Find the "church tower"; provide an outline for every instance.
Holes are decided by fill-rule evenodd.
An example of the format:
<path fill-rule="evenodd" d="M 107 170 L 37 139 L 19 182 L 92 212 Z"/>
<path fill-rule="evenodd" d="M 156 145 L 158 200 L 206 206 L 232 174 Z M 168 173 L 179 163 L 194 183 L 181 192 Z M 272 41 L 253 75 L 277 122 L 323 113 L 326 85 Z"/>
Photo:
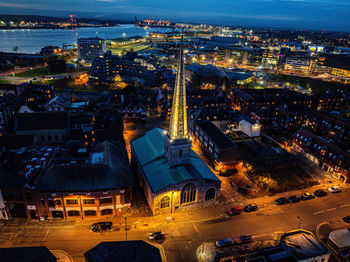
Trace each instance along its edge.
<path fill-rule="evenodd" d="M 182 37 L 176 78 L 173 97 L 172 110 L 169 131 L 165 137 L 164 146 L 165 157 L 166 157 L 170 167 L 186 164 L 189 162 L 191 149 L 191 141 L 188 134 L 187 123 L 186 95 L 185 75 L 184 68 L 183 35 Z"/>

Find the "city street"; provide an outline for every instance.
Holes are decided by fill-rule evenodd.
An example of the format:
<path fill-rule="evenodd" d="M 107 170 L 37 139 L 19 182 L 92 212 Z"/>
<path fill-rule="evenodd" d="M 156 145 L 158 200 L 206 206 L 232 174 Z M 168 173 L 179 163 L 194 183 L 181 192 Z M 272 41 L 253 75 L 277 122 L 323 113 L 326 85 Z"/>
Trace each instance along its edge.
<path fill-rule="evenodd" d="M 272 239 L 274 232 L 284 232 L 295 229 L 301 224 L 301 228 L 313 231 L 321 222 L 328 222 L 333 229 L 346 226 L 341 218 L 350 214 L 350 188 L 344 188 L 342 193 L 329 195 L 325 197 L 282 206 L 276 206 L 273 201 L 276 198 L 302 192 L 292 192 L 280 194 L 273 197 L 254 198 L 254 202 L 258 204 L 259 210 L 253 213 L 244 213 L 228 219 L 222 214 L 230 207 L 238 205 L 242 206 L 247 203 L 237 202 L 222 206 L 217 206 L 198 210 L 191 213 L 179 213 L 173 215 L 173 221 L 166 223 L 166 216 L 148 217 L 129 217 L 128 222 L 127 240 L 147 240 L 147 233 L 160 230 L 165 232 L 167 237 L 163 243 L 159 243 L 164 249 L 167 261 L 197 261 L 196 250 L 203 242 L 210 242 L 225 237 L 234 237 L 244 234 L 251 234 L 258 241 L 264 239 Z M 63 250 L 72 256 L 75 261 L 84 261 L 83 253 L 102 241 L 121 241 L 126 239 L 123 218 L 110 218 L 114 225 L 113 230 L 109 232 L 95 233 L 90 230 L 90 226 L 96 220 L 75 221 L 71 220 L 39 221 L 15 224 L 13 222 L 0 228 L 0 245 L 3 247 L 44 245 L 53 250 Z M 301 217 L 301 222 L 297 217 Z"/>

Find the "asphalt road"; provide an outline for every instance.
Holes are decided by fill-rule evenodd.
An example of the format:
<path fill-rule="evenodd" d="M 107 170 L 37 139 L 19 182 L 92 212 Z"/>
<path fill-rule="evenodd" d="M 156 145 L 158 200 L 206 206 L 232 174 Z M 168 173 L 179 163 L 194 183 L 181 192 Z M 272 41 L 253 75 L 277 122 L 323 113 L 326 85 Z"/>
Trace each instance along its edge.
<path fill-rule="evenodd" d="M 165 232 L 167 236 L 166 240 L 162 244 L 168 261 L 197 261 L 196 250 L 203 242 L 210 242 L 225 237 L 236 237 L 242 234 L 250 234 L 255 237 L 256 241 L 260 239 L 272 239 L 273 233 L 281 231 L 285 232 L 297 228 L 300 222 L 297 216 L 301 217 L 301 228 L 314 231 L 319 223 L 328 222 L 333 228 L 342 227 L 346 225 L 340 218 L 350 214 L 350 188 L 346 188 L 343 193 L 333 194 L 325 197 L 277 207 L 273 202 L 262 203 L 258 211 L 253 213 L 244 213 L 229 219 L 223 217 L 215 220 L 203 221 L 196 220 L 181 222 L 176 220 L 168 224 L 164 223 L 155 228 L 151 225 L 138 226 L 127 231 L 129 240 L 147 240 L 147 233 L 157 229 Z M 96 233 L 92 232 L 88 225 L 61 222 L 61 226 L 52 226 L 43 223 L 31 226 L 23 225 L 0 228 L 0 246 L 4 247 L 19 246 L 31 246 L 44 245 L 53 250 L 63 250 L 67 252 L 77 261 L 84 261 L 83 253 L 102 241 L 118 241 L 125 240 L 125 231 L 123 225 L 117 225 L 112 232 Z"/>

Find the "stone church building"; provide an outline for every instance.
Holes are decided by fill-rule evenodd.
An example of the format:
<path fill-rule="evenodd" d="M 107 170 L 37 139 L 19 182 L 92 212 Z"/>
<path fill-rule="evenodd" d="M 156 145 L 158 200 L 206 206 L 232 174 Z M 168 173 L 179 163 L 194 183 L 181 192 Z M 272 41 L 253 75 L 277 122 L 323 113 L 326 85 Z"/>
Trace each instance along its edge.
<path fill-rule="evenodd" d="M 176 78 L 169 132 L 158 128 L 154 128 L 141 137 L 136 139 L 131 142 L 132 159 L 132 166 L 137 171 L 140 185 L 143 187 L 148 203 L 154 215 L 177 212 L 178 211 L 210 205 L 214 203 L 220 193 L 220 188 L 221 182 L 209 168 L 191 148 L 192 141 L 188 134 L 187 123 L 186 96 L 186 90 L 184 70 L 184 65 L 183 48 L 181 47 Z"/>

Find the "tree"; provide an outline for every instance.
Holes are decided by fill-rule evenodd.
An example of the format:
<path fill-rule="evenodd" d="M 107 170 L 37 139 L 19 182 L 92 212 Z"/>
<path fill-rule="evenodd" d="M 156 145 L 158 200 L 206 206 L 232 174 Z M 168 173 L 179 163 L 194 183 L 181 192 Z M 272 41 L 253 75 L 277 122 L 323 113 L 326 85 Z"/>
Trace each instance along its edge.
<path fill-rule="evenodd" d="M 57 56 L 52 56 L 54 57 L 50 57 L 47 62 L 48 66 L 48 70 L 51 72 L 66 72 L 67 68 L 67 66 L 65 60 L 57 58 Z"/>

